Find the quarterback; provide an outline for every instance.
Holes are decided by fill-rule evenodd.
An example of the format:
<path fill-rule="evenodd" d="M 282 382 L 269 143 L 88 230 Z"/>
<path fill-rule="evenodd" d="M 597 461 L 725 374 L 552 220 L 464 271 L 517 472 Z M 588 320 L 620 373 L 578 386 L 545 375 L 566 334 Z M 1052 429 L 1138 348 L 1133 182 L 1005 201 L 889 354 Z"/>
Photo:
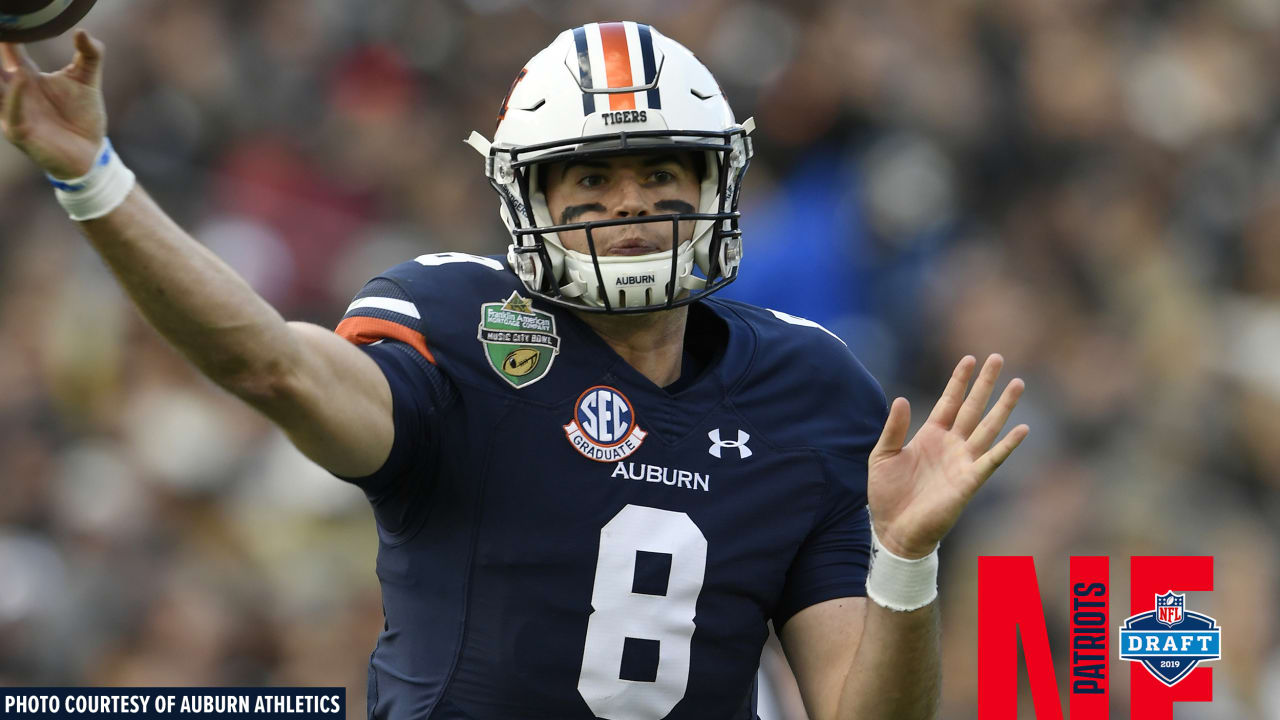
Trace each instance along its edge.
<path fill-rule="evenodd" d="M 286 320 L 152 202 L 107 140 L 101 81 L 104 47 L 81 31 L 69 66 L 43 74 L 17 45 L 0 45 L 3 132 L 48 175 L 60 202 L 152 325 L 207 376 L 276 422 L 306 456 L 365 492 L 375 512 L 385 625 L 369 660 L 369 717 L 451 720 L 608 718 L 614 720 L 753 719 L 757 662 L 772 621 L 813 719 L 907 720 L 935 717 L 940 690 L 936 549 L 973 494 L 1028 434 L 1024 424 L 999 437 L 1024 387 L 1011 380 L 987 412 L 1003 360 L 962 358 L 927 419 L 908 443 L 910 412 L 905 398 L 891 402 L 840 339 L 808 320 L 711 296 L 737 276 L 744 255 L 737 201 L 752 154 L 752 120 L 737 122 L 716 80 L 689 50 L 644 24 L 608 21 L 566 30 L 519 71 L 501 106 L 493 139 L 474 132 L 468 141 L 496 191 L 511 243 L 506 255 L 426 254 L 386 270 L 361 288 L 335 330 Z"/>

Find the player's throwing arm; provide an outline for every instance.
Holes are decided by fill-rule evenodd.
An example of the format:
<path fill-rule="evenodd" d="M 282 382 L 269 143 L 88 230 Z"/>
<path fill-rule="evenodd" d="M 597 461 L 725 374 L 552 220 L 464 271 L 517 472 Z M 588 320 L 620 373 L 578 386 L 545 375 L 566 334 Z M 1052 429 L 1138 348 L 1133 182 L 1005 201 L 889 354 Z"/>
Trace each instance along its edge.
<path fill-rule="evenodd" d="M 9 141 L 25 153 L 47 174 L 59 201 L 109 266 L 147 320 L 210 378 L 277 421 L 304 453 L 334 473 L 353 476 L 371 473 L 385 461 L 393 439 L 390 392 L 384 376 L 366 355 L 323 327 L 287 322 L 224 263 L 184 232 L 142 191 L 107 139 L 107 117 L 101 89 L 104 46 L 81 30 L 74 34 L 75 55 L 69 65 L 53 73 L 42 73 L 20 45 L 0 43 L 0 127 Z"/>

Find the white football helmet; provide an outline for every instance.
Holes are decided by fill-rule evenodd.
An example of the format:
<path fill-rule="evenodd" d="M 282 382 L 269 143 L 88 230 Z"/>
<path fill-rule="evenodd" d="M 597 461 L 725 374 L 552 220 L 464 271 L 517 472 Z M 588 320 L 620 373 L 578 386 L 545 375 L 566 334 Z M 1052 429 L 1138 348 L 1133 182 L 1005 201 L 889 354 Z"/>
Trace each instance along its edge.
<path fill-rule="evenodd" d="M 530 293 L 570 308 L 607 312 L 644 312 L 684 305 L 723 287 L 736 278 L 742 255 L 738 207 L 740 185 L 752 155 L 752 119 L 738 125 L 715 78 L 689 50 L 646 25 L 633 22 L 594 23 L 565 31 L 522 68 L 503 103 L 492 143 L 475 131 L 466 141 L 486 157 L 486 173 L 501 199 L 500 214 L 513 237 L 507 257 Z M 556 225 L 549 214 L 538 163 L 612 155 L 674 150 L 704 152 L 706 159 L 697 213 L 650 215 Z M 593 228 L 634 223 L 669 222 L 675 239 L 681 221 L 695 221 L 693 238 L 665 252 L 636 256 L 601 256 L 595 251 Z M 591 252 L 581 253 L 564 248 L 557 232 L 584 229 Z"/>

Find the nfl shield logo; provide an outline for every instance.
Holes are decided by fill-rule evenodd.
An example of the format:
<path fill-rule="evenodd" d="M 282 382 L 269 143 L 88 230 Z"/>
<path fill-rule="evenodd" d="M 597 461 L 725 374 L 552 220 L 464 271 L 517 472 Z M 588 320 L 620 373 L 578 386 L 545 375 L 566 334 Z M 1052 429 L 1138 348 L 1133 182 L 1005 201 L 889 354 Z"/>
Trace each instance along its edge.
<path fill-rule="evenodd" d="M 1157 621 L 1163 625 L 1172 627 L 1182 622 L 1185 602 L 1185 594 L 1176 594 L 1171 591 L 1156 596 Z"/>

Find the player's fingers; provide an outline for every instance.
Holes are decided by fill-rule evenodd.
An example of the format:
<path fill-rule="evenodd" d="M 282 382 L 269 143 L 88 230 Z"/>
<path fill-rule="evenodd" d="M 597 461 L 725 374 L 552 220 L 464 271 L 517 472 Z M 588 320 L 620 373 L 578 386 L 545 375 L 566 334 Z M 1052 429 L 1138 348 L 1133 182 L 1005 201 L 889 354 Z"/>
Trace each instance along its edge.
<path fill-rule="evenodd" d="M 1029 425 L 1021 424 L 1011 430 L 1000 442 L 985 453 L 975 462 L 975 468 L 980 486 L 1011 454 L 1021 443 L 1029 433 Z"/>
<path fill-rule="evenodd" d="M 34 74 L 40 72 L 38 67 L 30 57 L 22 44 L 0 43 L 0 59 L 8 70 L 15 72 L 20 69 L 24 69 Z"/>
<path fill-rule="evenodd" d="M 20 60 L 9 43 L 0 43 L 0 65 L 5 73 L 11 74 L 16 73 L 21 64 Z"/>
<path fill-rule="evenodd" d="M 892 455 L 900 452 L 905 442 L 910 423 L 910 404 L 905 398 L 899 397 L 894 400 L 890 408 L 890 412 L 880 437 L 872 453 L 873 457 L 880 455 Z"/>
<path fill-rule="evenodd" d="M 953 429 L 961 433 L 962 437 L 968 437 L 980 421 L 984 412 L 1004 363 L 1003 357 L 998 354 L 992 354 L 986 360 L 971 390 L 961 406 L 954 422 Z"/>
<path fill-rule="evenodd" d="M 966 444 L 972 454 L 978 454 L 986 452 L 1001 431 L 1018 402 L 1025 388 L 1024 382 L 1019 378 L 1014 378 L 1008 384 L 995 405 L 969 437 Z"/>
<path fill-rule="evenodd" d="M 95 84 L 100 76 L 102 59 L 104 48 L 102 43 L 93 38 L 85 30 L 76 30 L 74 41 L 76 52 L 71 65 L 71 75 L 80 82 L 87 84 Z"/>
<path fill-rule="evenodd" d="M 22 98 L 25 86 L 28 81 L 25 75 L 19 74 L 14 79 L 4 96 L 3 118 L 6 129 L 11 131 L 21 125 L 22 113 Z"/>
<path fill-rule="evenodd" d="M 963 400 L 964 393 L 976 362 L 976 358 L 967 354 L 958 363 L 946 387 L 929 416 L 928 420 L 950 429 Z"/>

